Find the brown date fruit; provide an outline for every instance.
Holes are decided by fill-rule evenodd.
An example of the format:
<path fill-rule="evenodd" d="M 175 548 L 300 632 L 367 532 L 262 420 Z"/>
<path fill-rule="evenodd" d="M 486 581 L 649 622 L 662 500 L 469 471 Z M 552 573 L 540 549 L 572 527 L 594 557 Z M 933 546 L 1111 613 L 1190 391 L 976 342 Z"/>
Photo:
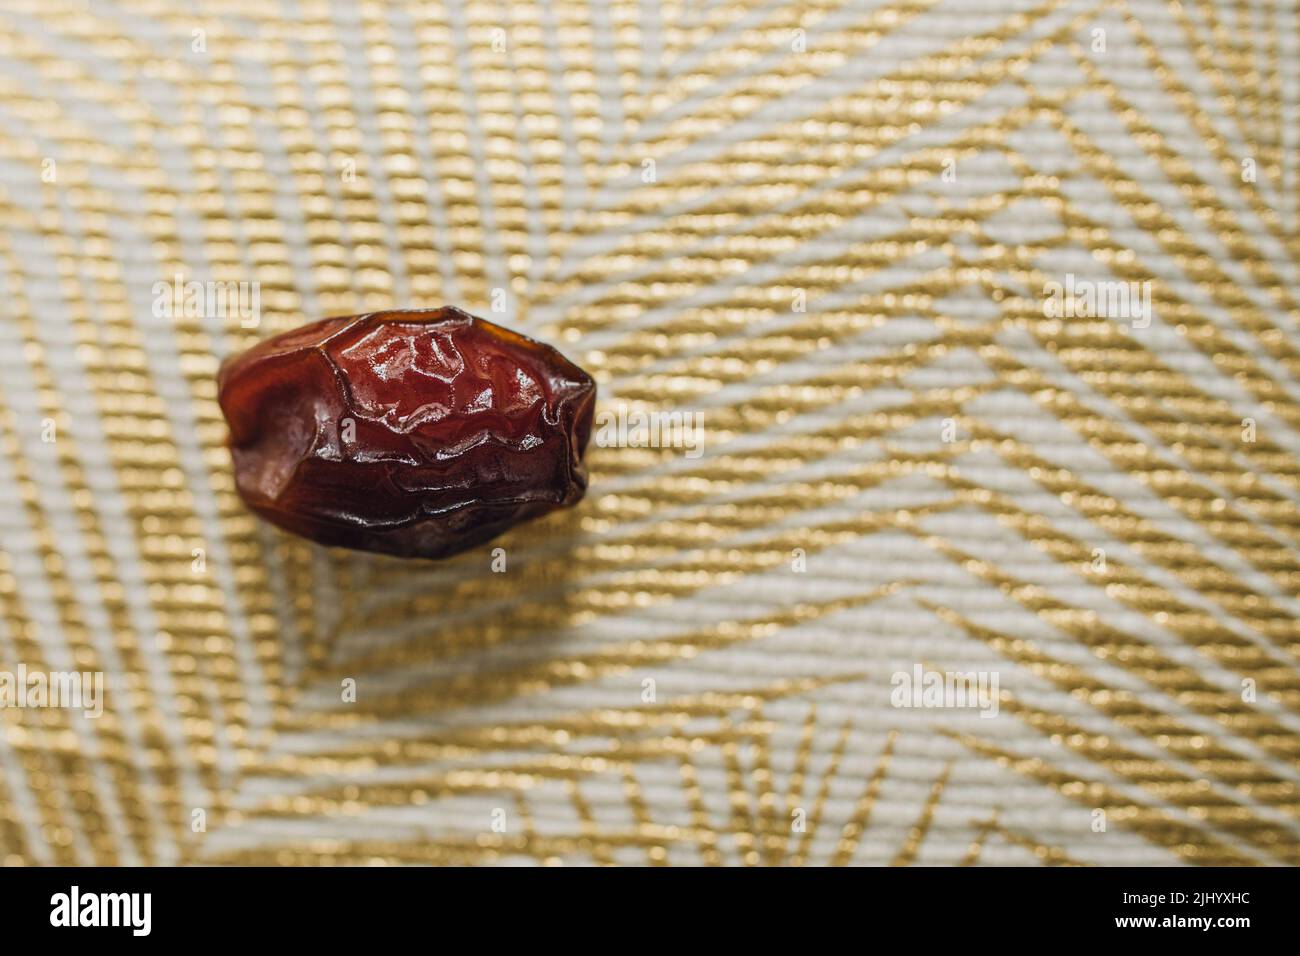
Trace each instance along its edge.
<path fill-rule="evenodd" d="M 278 526 L 324 544 L 426 558 L 446 557 L 487 541 L 517 523 L 580 500 L 588 483 L 583 457 L 591 433 L 595 393 L 593 378 L 554 349 L 452 307 L 328 318 L 273 337 L 223 362 L 218 375 L 218 398 L 228 424 L 237 490 L 250 509 Z"/>

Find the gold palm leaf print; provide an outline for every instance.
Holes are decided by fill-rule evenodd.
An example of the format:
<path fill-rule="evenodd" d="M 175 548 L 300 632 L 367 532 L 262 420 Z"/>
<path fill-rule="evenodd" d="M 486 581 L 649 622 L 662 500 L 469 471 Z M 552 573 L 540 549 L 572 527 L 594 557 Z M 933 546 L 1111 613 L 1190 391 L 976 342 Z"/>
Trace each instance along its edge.
<path fill-rule="evenodd" d="M 0 859 L 7 863 L 551 863 L 653 865 L 1298 864 L 1300 859 L 1300 216 L 1294 91 L 1300 88 L 1300 11 L 1206 0 L 705 2 L 201 2 L 194 7 L 12 0 L 0 16 L 0 669 L 103 674 L 103 716 L 57 707 L 0 707 Z M 213 379 L 221 357 L 318 316 L 453 303 L 556 344 L 598 378 L 601 414 L 699 414 L 700 448 L 595 442 L 586 501 L 438 564 L 320 548 L 259 523 L 237 499 Z M 192 280 L 255 287 L 257 311 L 159 311 L 156 291 Z M 992 677 L 980 707 L 913 702 L 897 685 L 914 673 Z"/>

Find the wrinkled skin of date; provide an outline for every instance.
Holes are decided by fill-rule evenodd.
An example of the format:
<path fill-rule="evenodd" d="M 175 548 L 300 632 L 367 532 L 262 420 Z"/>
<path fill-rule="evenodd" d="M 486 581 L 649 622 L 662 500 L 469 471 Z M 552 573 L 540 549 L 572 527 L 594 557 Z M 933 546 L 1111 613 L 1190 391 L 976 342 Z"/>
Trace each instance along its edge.
<path fill-rule="evenodd" d="M 593 378 L 552 348 L 451 307 L 426 311 L 395 311 L 326 319 L 274 337 L 224 361 L 218 376 L 218 400 L 228 423 L 237 491 L 252 510 L 280 527 L 321 543 L 407 556 L 442 558 L 485 542 L 515 524 L 580 500 L 588 483 L 583 457 L 591 432 L 595 393 Z"/>

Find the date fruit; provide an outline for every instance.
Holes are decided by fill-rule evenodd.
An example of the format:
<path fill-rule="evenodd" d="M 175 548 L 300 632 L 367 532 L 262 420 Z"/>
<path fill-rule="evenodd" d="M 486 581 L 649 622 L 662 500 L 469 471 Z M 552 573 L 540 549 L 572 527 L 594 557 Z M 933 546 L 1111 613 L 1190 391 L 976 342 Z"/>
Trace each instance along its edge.
<path fill-rule="evenodd" d="M 221 364 L 217 395 L 228 424 L 237 490 L 250 509 L 278 526 L 321 543 L 406 556 L 446 557 L 487 541 L 517 523 L 580 500 L 588 483 L 583 457 L 591 433 L 595 393 L 593 378 L 554 349 L 450 306 L 442 309 L 394 311 L 325 319 L 266 340 Z"/>

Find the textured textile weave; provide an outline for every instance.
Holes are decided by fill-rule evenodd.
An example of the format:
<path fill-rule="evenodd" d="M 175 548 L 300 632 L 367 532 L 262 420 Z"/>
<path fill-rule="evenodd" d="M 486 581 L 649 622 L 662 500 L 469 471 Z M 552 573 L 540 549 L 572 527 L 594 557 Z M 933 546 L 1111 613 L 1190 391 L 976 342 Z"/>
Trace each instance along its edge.
<path fill-rule="evenodd" d="M 6 863 L 1261 864 L 1300 863 L 1300 166 L 1300 10 L 1292 0 L 956 0 L 433 2 L 0 0 L 0 673 L 102 672 L 103 716 L 68 707 L 0 707 L 0 860 Z M 587 500 L 446 563 L 409 562 L 315 547 L 255 521 L 235 496 L 213 377 L 222 356 L 323 315 L 453 303 L 559 346 L 600 380 L 599 411 L 702 413 L 701 447 L 593 447 Z M 185 284 L 256 291 L 256 309 L 170 307 Z M 985 686 L 972 700 L 910 694 L 905 681 L 966 674 Z"/>

